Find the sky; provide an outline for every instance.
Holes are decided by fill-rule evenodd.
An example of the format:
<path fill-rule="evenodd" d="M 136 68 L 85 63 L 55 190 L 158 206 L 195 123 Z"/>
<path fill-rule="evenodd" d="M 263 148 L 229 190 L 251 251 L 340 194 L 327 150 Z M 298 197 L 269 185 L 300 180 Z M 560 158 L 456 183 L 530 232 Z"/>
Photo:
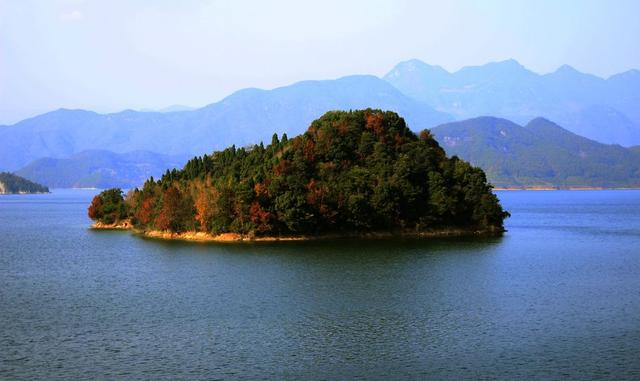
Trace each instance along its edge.
<path fill-rule="evenodd" d="M 325 0 L 319 1 L 285 0 L 260 1 L 236 0 L 223 1 L 209 0 L 112 0 L 108 1 L 74 0 L 0 0 L 0 124 L 11 124 L 28 117 L 60 108 L 80 108 L 103 112 L 111 112 L 127 109 L 157 109 L 176 104 L 198 107 L 217 101 L 237 90 L 248 87 L 273 88 L 308 79 L 331 79 L 353 74 L 383 75 L 399 62 L 414 58 L 455 71 L 462 67 L 513 58 L 534 72 L 547 73 L 566 63 L 581 71 L 605 77 L 634 68 L 640 69 L 640 22 L 640 0 L 470 0 L 448 1 L 374 0 Z"/>

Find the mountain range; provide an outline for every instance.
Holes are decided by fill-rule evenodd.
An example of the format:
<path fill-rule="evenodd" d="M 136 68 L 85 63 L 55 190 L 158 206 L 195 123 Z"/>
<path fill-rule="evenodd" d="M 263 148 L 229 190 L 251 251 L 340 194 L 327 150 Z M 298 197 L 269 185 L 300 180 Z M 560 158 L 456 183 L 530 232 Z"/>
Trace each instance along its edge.
<path fill-rule="evenodd" d="M 372 76 L 351 76 L 333 80 L 300 82 L 292 85 L 271 90 L 249 89 L 241 90 L 216 103 L 191 111 L 167 112 L 141 112 L 130 110 L 109 114 L 99 114 L 91 111 L 62 109 L 31 118 L 10 126 L 0 126 L 0 132 L 4 138 L 0 142 L 0 170 L 15 170 L 36 159 L 44 157 L 63 158 L 85 150 L 104 149 L 119 153 L 142 150 L 172 155 L 192 155 L 208 153 L 233 144 L 242 145 L 269 140 L 274 132 L 295 135 L 303 132 L 310 122 L 330 110 L 372 107 L 395 111 L 404 116 L 412 128 L 420 129 L 453 120 L 448 114 L 436 111 L 424 103 L 408 97 L 382 79 Z"/>
<path fill-rule="evenodd" d="M 139 111 L 144 112 L 170 112 L 187 111 L 191 111 L 197 109 L 194 107 L 186 106 L 184 105 L 177 104 L 173 105 L 158 109 L 144 108 L 139 110 Z"/>
<path fill-rule="evenodd" d="M 63 159 L 51 158 L 44 158 L 38 159 L 15 172 L 15 174 L 52 188 L 83 188 L 87 187 L 104 188 L 114 187 L 127 188 L 139 186 L 150 176 L 159 177 L 168 169 L 181 168 L 190 157 L 164 155 L 146 151 L 136 151 L 120 154 L 102 150 L 87 150 Z"/>
<path fill-rule="evenodd" d="M 126 111 L 101 115 L 93 111 L 61 109 L 30 118 L 9 126 L 0 126 L 0 170 L 14 171 L 53 187 L 82 186 L 129 186 L 166 168 L 177 166 L 189 157 L 211 152 L 233 144 L 240 146 L 270 140 L 273 133 L 295 135 L 303 132 L 310 122 L 329 110 L 345 110 L 371 107 L 398 112 L 415 132 L 436 126 L 436 137 L 445 138 L 440 131 L 463 125 L 469 134 L 484 133 L 487 139 L 495 132 L 490 123 L 479 123 L 476 118 L 489 115 L 514 121 L 503 131 L 514 132 L 515 139 L 507 147 L 518 148 L 519 155 L 499 156 L 515 165 L 529 166 L 532 162 L 520 157 L 534 154 L 526 150 L 547 148 L 546 153 L 556 152 L 558 142 L 532 133 L 528 122 L 541 116 L 574 133 L 566 142 L 583 139 L 579 135 L 591 139 L 589 144 L 612 143 L 634 147 L 628 150 L 618 146 L 599 145 L 596 151 L 612 153 L 615 160 L 608 160 L 606 156 L 597 156 L 602 164 L 613 165 L 616 160 L 630 168 L 629 176 L 633 176 L 637 161 L 627 153 L 640 152 L 640 71 L 632 70 L 604 79 L 580 72 L 566 65 L 549 74 L 538 75 L 513 60 L 466 67 L 453 73 L 417 60 L 410 60 L 397 65 L 382 78 L 368 75 L 354 75 L 333 80 L 305 81 L 270 90 L 252 88 L 240 90 L 217 102 L 195 110 L 185 106 L 173 106 L 157 111 Z M 515 175 L 496 169 L 489 174 L 496 185 L 549 184 L 556 186 L 602 186 L 597 184 L 627 185 L 620 179 L 607 177 L 601 170 L 596 177 L 575 175 L 582 179 L 576 182 L 560 175 L 538 174 Z M 448 141 L 440 140 L 444 147 L 481 166 L 492 165 L 480 158 L 497 154 L 492 144 L 473 147 L 447 146 Z M 575 160 L 575 156 L 554 154 L 548 160 Z M 597 162 L 582 158 L 580 162 L 593 169 Z M 476 131 L 480 124 L 487 131 Z"/>
<path fill-rule="evenodd" d="M 525 123 L 537 117 L 544 117 L 554 121 L 575 133 L 604 143 L 627 145 L 640 144 L 640 70 L 630 70 L 605 79 L 589 74 L 582 73 L 565 64 L 553 73 L 541 75 L 527 69 L 514 60 L 491 63 L 485 65 L 465 67 L 452 73 L 439 66 L 430 65 L 418 60 L 410 60 L 397 65 L 383 78 L 408 96 L 426 103 L 438 110 L 453 115 L 457 120 L 489 115 L 504 118 L 520 123 Z"/>
<path fill-rule="evenodd" d="M 431 129 L 432 134 L 449 155 L 456 155 L 484 169 L 490 182 L 500 188 L 573 188 L 592 187 L 613 188 L 640 187 L 640 146 L 627 148 L 617 145 L 606 145 L 577 135 L 544 118 L 537 118 L 522 126 L 505 119 L 492 117 L 479 117 L 472 119 L 447 123 Z M 181 168 L 189 157 L 164 155 L 143 151 L 138 151 L 120 154 L 102 150 L 87 150 L 64 159 L 47 158 L 39 159 L 14 172 L 22 177 L 56 188 L 86 187 L 107 188 L 112 187 L 129 188 L 139 186 L 150 176 L 157 178 L 168 169 Z"/>
<path fill-rule="evenodd" d="M 529 188 L 534 187 L 549 188 L 575 188 L 592 187 L 613 188 L 640 187 L 640 150 L 614 145 L 606 145 L 577 135 L 544 118 L 537 118 L 522 126 L 505 119 L 492 117 L 481 117 L 444 124 L 434 128 L 430 131 L 449 155 L 456 155 L 483 169 L 491 183 L 497 187 L 506 188 Z"/>

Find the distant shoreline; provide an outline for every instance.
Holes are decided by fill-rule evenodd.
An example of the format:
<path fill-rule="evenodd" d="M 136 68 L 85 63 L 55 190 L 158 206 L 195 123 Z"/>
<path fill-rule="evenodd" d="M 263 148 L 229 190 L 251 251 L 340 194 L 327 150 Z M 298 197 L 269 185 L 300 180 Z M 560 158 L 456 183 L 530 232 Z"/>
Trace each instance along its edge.
<path fill-rule="evenodd" d="M 568 191 L 581 191 L 604 190 L 640 190 L 640 187 L 614 187 L 610 188 L 606 187 L 571 187 L 565 188 L 557 187 L 559 188 L 551 187 L 494 187 L 493 190 L 496 191 Z"/>
<path fill-rule="evenodd" d="M 638 187 L 570 187 L 566 188 L 562 187 L 547 187 L 525 186 L 523 187 L 494 187 L 493 190 L 500 191 L 550 191 L 569 190 L 573 191 L 588 190 L 640 190 L 640 186 Z M 72 187 L 70 188 L 52 188 L 49 193 L 58 190 L 102 190 L 108 188 L 82 187 Z M 47 192 L 40 192 L 38 193 L 25 193 L 28 194 L 47 194 Z M 19 194 L 17 193 L 0 193 L 0 195 L 9 194 Z"/>
<path fill-rule="evenodd" d="M 48 191 L 50 192 L 0 192 L 0 196 L 17 195 L 40 195 L 49 194 L 52 192 Z"/>
<path fill-rule="evenodd" d="M 145 231 L 134 228 L 129 220 L 111 224 L 95 223 L 89 227 L 93 230 L 128 230 L 137 235 L 147 238 L 177 241 L 204 242 L 230 243 L 251 242 L 301 241 L 340 239 L 352 238 L 367 239 L 412 238 L 464 237 L 477 236 L 500 236 L 505 232 L 497 229 L 451 228 L 434 229 L 420 232 L 379 232 L 344 234 L 333 234 L 286 236 L 262 236 L 244 235 L 237 233 L 224 233 L 217 235 L 202 232 L 190 231 L 178 233 L 167 231 L 149 230 Z"/>

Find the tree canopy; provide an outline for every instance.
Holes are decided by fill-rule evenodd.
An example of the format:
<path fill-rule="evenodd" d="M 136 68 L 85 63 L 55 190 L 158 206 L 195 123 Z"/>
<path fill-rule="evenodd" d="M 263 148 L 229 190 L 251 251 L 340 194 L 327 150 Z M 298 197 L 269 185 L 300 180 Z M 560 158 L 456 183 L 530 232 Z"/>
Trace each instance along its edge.
<path fill-rule="evenodd" d="M 97 196 L 93 203 L 113 204 L 111 196 L 120 195 L 124 211 L 118 218 L 130 218 L 136 227 L 149 230 L 190 231 L 203 231 L 214 235 L 228 232 L 252 235 L 308 235 L 330 233 L 346 234 L 362 232 L 397 231 L 419 231 L 449 227 L 503 231 L 503 220 L 509 215 L 501 207 L 483 171 L 456 157 L 448 158 L 427 129 L 416 136 L 407 126 L 404 119 L 393 112 L 368 109 L 352 111 L 330 111 L 313 122 L 305 133 L 290 139 L 274 135 L 270 144 L 238 148 L 234 146 L 212 154 L 193 158 L 180 170 L 167 171 L 159 180 L 149 179 L 141 189 L 132 189 L 124 199 L 119 189 L 106 191 Z M 90 217 L 99 220 L 105 217 L 90 211 Z"/>

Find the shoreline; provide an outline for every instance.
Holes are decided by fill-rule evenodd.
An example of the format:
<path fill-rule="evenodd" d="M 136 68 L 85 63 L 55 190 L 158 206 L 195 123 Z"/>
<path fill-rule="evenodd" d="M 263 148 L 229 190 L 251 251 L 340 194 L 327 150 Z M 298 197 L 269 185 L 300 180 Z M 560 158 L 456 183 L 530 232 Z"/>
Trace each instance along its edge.
<path fill-rule="evenodd" d="M 38 195 L 51 194 L 52 192 L 48 191 L 50 192 L 0 192 L 0 195 L 7 195 L 5 196 L 12 195 Z"/>
<path fill-rule="evenodd" d="M 94 230 L 134 230 L 133 226 L 129 220 L 124 220 L 122 221 L 118 221 L 111 224 L 106 224 L 98 221 L 93 223 L 90 228 Z"/>
<path fill-rule="evenodd" d="M 606 190 L 640 190 L 640 187 L 615 187 L 611 188 L 605 187 L 569 187 L 565 188 L 557 187 L 494 187 L 493 190 L 496 191 L 583 191 Z"/>
<path fill-rule="evenodd" d="M 289 236 L 262 236 L 244 235 L 237 233 L 225 233 L 214 235 L 204 232 L 189 231 L 179 233 L 167 231 L 135 229 L 128 220 L 110 224 L 105 224 L 98 222 L 91 225 L 90 230 L 129 230 L 134 234 L 145 238 L 174 241 L 230 243 L 269 242 L 311 241 L 354 238 L 361 239 L 417 238 L 467 237 L 492 236 L 501 236 L 505 231 L 496 229 L 446 228 L 417 232 L 372 232 L 368 233 L 332 234 Z"/>

